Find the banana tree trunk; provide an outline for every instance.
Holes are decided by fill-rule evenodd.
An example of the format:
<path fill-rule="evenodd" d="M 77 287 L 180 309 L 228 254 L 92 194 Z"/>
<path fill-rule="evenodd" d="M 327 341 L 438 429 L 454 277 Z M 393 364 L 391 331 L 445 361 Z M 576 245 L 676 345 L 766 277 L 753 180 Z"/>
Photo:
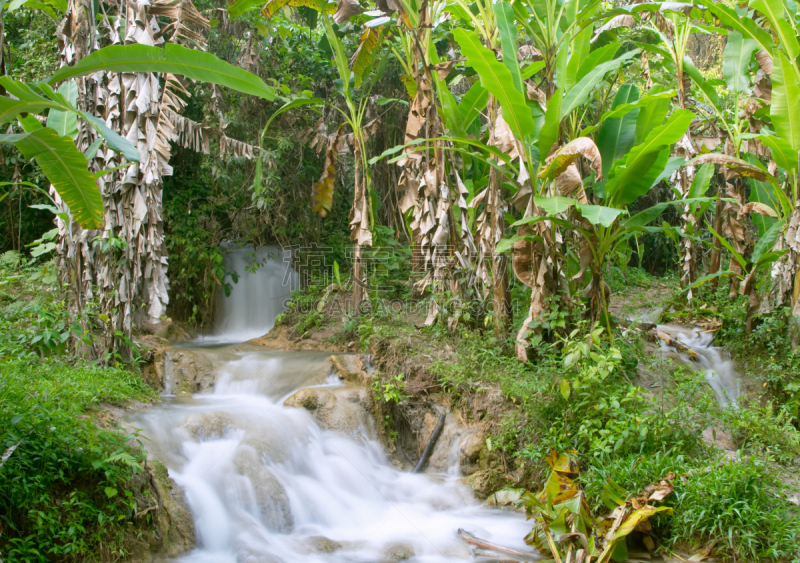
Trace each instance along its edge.
<path fill-rule="evenodd" d="M 350 237 L 353 244 L 353 306 L 356 315 L 360 314 L 363 302 L 366 296 L 366 276 L 364 258 L 364 246 L 372 246 L 372 234 L 370 228 L 370 214 L 369 191 L 363 160 L 363 149 L 358 134 L 354 134 L 354 157 L 355 161 L 354 196 L 353 205 L 350 212 Z"/>
<path fill-rule="evenodd" d="M 720 271 L 721 259 L 721 241 L 715 237 L 711 256 L 709 274 L 714 274 Z M 724 202 L 718 199 L 716 202 L 715 207 L 714 228 L 717 233 L 722 232 Z M 719 278 L 713 278 L 711 281 L 712 287 L 717 290 Z"/>
<path fill-rule="evenodd" d="M 179 83 L 169 75 L 162 90 L 158 75 L 150 73 L 98 73 L 77 80 L 79 108 L 101 119 L 137 146 L 142 160 L 98 179 L 105 212 L 105 224 L 102 230 L 88 231 L 81 229 L 74 220 L 58 220 L 59 240 L 56 259 L 64 276 L 72 282 L 76 295 L 72 303 L 78 314 L 86 303 L 95 302 L 107 325 L 110 348 L 127 356 L 130 352 L 129 338 L 135 325 L 141 327 L 148 322 L 159 324 L 168 303 L 167 254 L 164 242 L 162 212 L 162 177 L 173 173 L 169 163 L 173 126 L 163 114 L 165 109 L 179 114 L 184 103 L 165 91 Z M 114 44 L 163 44 L 157 17 L 150 11 L 177 20 L 194 10 L 194 24 L 202 28 L 205 20 L 188 0 L 181 0 L 178 11 L 171 0 L 142 1 L 130 0 L 117 13 L 95 18 L 94 4 L 86 0 L 71 0 L 64 20 L 58 30 L 62 65 L 72 65 L 97 49 Z M 90 169 L 95 172 L 121 165 L 121 156 L 101 146 L 90 161 Z M 98 139 L 94 130 L 80 123 L 76 145 L 84 151 Z M 70 213 L 65 204 L 57 200 L 63 212 Z"/>

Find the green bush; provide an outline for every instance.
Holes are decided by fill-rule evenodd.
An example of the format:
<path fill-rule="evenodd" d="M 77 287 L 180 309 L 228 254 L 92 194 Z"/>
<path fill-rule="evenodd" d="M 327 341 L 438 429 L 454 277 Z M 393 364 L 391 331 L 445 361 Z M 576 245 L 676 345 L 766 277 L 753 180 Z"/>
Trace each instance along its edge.
<path fill-rule="evenodd" d="M 676 491 L 665 499 L 664 504 L 673 507 L 673 514 L 659 514 L 652 521 L 662 542 L 668 546 L 692 541 L 698 549 L 711 542 L 726 556 L 736 560 L 755 561 L 766 559 L 797 561 L 800 557 L 798 542 L 800 538 L 800 513 L 785 497 L 780 483 L 768 465 L 756 458 L 748 458 L 741 461 L 699 457 L 691 458 L 673 450 L 645 455 L 632 455 L 616 458 L 606 457 L 591 466 L 582 477 L 590 504 L 599 507 L 605 483 L 610 479 L 634 494 L 673 471 L 677 477 L 673 482 Z"/>
<path fill-rule="evenodd" d="M 138 525 L 133 519 L 140 493 L 128 485 L 141 472 L 144 455 L 140 447 L 131 447 L 128 440 L 137 438 L 115 428 L 104 429 L 93 419 L 92 406 L 104 401 L 149 400 L 155 395 L 137 374 L 126 370 L 69 364 L 55 359 L 0 361 L 0 453 L 17 446 L 0 469 L 0 555 L 6 561 L 88 561 L 121 556 L 123 536 Z"/>

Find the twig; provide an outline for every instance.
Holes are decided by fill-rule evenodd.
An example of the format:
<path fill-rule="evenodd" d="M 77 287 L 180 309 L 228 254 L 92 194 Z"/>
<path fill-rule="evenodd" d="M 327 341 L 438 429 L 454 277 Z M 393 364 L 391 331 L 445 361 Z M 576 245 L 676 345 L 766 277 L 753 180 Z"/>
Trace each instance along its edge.
<path fill-rule="evenodd" d="M 499 545 L 477 537 L 463 529 L 458 529 L 459 538 L 471 545 L 473 545 L 480 549 L 492 551 L 509 556 L 521 561 L 528 562 L 537 561 L 538 559 L 534 554 L 522 552 L 514 549 Z"/>

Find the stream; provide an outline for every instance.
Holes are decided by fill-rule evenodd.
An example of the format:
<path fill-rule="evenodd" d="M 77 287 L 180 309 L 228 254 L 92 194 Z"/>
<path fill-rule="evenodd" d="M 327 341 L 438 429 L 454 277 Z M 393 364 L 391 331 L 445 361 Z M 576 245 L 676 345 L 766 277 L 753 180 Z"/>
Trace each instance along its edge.
<path fill-rule="evenodd" d="M 298 389 L 312 387 L 341 388 L 338 377 L 329 375 L 328 352 L 269 351 L 236 341 L 271 324 L 280 307 L 272 308 L 272 319 L 253 314 L 243 319 L 237 317 L 247 306 L 248 292 L 235 289 L 220 307 L 221 326 L 231 328 L 187 345 L 208 357 L 216 367 L 216 382 L 211 392 L 184 398 L 166 394 L 158 406 L 135 414 L 130 422 L 142 429 L 149 455 L 164 462 L 175 482 L 182 488 L 195 522 L 197 547 L 175 561 L 198 563 L 376 562 L 406 560 L 422 563 L 473 561 L 470 548 L 456 536 L 460 527 L 476 535 L 507 546 L 530 552 L 521 539 L 531 530 L 523 514 L 483 506 L 459 480 L 457 454 L 449 471 L 441 474 L 414 474 L 398 470 L 387 458 L 373 428 L 361 421 L 354 432 L 323 430 L 305 409 L 286 407 L 283 401 Z M 272 260 L 252 275 L 252 282 L 275 284 L 279 277 L 274 270 L 282 264 Z M 282 292 L 273 286 L 269 298 Z"/>
<path fill-rule="evenodd" d="M 221 298 L 217 313 L 217 331 L 183 346 L 207 357 L 214 367 L 214 384 L 207 392 L 186 397 L 171 395 L 170 374 L 159 406 L 135 414 L 130 421 L 148 438 L 149 455 L 165 463 L 173 480 L 183 491 L 195 522 L 197 548 L 174 561 L 192 563 L 385 562 L 403 560 L 425 563 L 473 561 L 470 547 L 456 536 L 459 528 L 496 543 L 531 553 L 522 540 L 531 528 L 521 513 L 484 506 L 473 497 L 471 490 L 459 482 L 458 450 L 451 454 L 452 464 L 445 472 L 412 474 L 397 469 L 385 455 L 370 417 L 357 409 L 345 410 L 346 431 L 322 428 L 306 409 L 284 406 L 284 401 L 300 389 L 323 388 L 336 392 L 344 386 L 330 371 L 329 353 L 267 350 L 244 342 L 270 330 L 290 293 L 285 281 L 297 278 L 280 259 L 280 249 L 254 250 L 246 248 L 227 248 L 226 267 L 241 272 L 230 296 Z M 713 344 L 713 334 L 668 325 L 657 326 L 683 348 L 683 360 L 705 371 L 721 405 L 736 407 L 741 385 L 732 365 Z M 695 352 L 695 360 L 687 359 L 686 348 Z M 254 258 L 260 263 L 257 269 L 251 268 Z"/>

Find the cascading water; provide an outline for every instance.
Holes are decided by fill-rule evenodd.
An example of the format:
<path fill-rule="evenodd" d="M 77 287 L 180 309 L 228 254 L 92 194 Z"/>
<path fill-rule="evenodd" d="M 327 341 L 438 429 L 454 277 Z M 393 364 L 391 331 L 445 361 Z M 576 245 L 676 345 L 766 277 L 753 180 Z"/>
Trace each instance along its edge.
<path fill-rule="evenodd" d="M 326 354 L 311 352 L 272 352 L 241 344 L 230 351 L 217 349 L 212 353 L 229 355 L 221 369 L 213 393 L 193 396 L 189 401 L 166 397 L 160 406 L 137 416 L 134 422 L 150 440 L 150 453 L 168 466 L 172 477 L 184 491 L 196 524 L 197 548 L 179 560 L 192 563 L 377 562 L 407 559 L 421 563 L 434 563 L 472 560 L 469 548 L 455 536 L 459 527 L 506 546 L 527 550 L 521 540 L 530 528 L 523 515 L 480 506 L 453 475 L 413 474 L 397 470 L 388 460 L 367 424 L 350 433 L 322 430 L 305 409 L 286 407 L 282 402 L 293 390 L 316 385 L 334 390 L 343 386 L 324 371 Z"/>
<path fill-rule="evenodd" d="M 658 325 L 657 329 L 671 336 L 695 353 L 694 359 L 684 354 L 680 355 L 686 363 L 695 367 L 699 366 L 706 370 L 706 379 L 716 394 L 719 406 L 737 408 L 739 399 L 741 395 L 741 380 L 735 369 L 732 361 L 724 356 L 723 350 L 713 345 L 714 336 L 712 332 L 704 332 L 697 329 L 686 329 L 669 325 Z M 662 340 L 661 345 L 666 348 L 671 347 Z"/>
<path fill-rule="evenodd" d="M 233 283 L 231 279 L 231 293 L 227 296 L 221 291 L 218 303 L 215 327 L 213 334 L 202 338 L 207 341 L 241 342 L 264 335 L 273 327 L 275 319 L 283 310 L 285 303 L 290 297 L 292 289 L 297 287 L 298 275 L 290 266 L 290 250 L 284 250 L 276 246 L 267 246 L 256 249 L 251 245 L 239 246 L 226 242 L 222 247 L 224 252 L 224 266 L 230 272 L 235 272 L 238 276 L 238 283 Z"/>

